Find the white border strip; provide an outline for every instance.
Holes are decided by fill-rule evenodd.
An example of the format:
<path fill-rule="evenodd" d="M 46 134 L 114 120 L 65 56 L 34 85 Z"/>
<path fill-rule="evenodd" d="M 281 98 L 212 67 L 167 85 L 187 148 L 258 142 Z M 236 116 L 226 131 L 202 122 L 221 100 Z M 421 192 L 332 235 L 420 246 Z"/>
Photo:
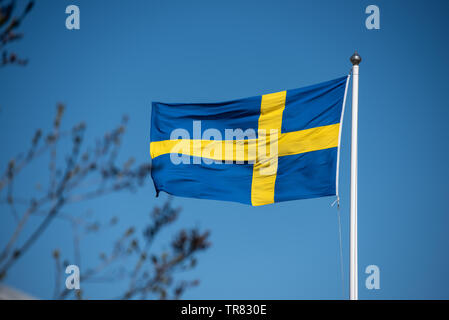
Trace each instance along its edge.
<path fill-rule="evenodd" d="M 336 175 L 336 192 L 337 202 L 339 206 L 339 173 L 340 153 L 341 137 L 343 126 L 343 121 L 345 110 L 346 99 L 349 81 L 350 80 L 351 72 L 347 77 L 346 85 L 345 90 L 343 101 L 341 116 L 340 120 L 340 124 L 338 140 L 337 162 Z"/>

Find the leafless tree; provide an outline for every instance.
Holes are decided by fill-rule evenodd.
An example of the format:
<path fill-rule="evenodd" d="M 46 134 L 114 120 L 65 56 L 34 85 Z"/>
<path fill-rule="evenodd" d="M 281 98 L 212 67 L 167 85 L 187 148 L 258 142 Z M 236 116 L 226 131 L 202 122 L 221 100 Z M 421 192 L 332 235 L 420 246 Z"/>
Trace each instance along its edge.
<path fill-rule="evenodd" d="M 32 9 L 34 5 L 34 1 L 29 1 L 23 10 L 19 15 L 14 15 L 17 4 L 16 0 L 12 0 L 5 4 L 4 5 L 5 0 L 0 0 L 0 49 L 2 57 L 1 56 L 0 67 L 10 64 L 26 65 L 29 60 L 21 58 L 14 52 L 10 52 L 7 47 L 12 43 L 23 38 L 23 34 L 17 31 L 24 19 Z"/>
<path fill-rule="evenodd" d="M 71 297 L 88 298 L 90 294 L 77 290 L 67 290 L 63 282 L 65 267 L 72 263 L 82 267 L 81 279 L 82 283 L 121 280 L 128 281 L 128 289 L 116 298 L 179 298 L 188 287 L 196 285 L 198 281 L 175 281 L 174 277 L 177 272 L 195 267 L 197 253 L 209 247 L 208 232 L 201 232 L 195 228 L 178 231 L 165 252 L 157 252 L 154 243 L 161 230 L 175 221 L 181 209 L 173 207 L 169 200 L 163 206 L 153 208 L 148 220 L 141 228 L 130 226 L 126 228 L 126 232 L 112 243 L 112 252 L 101 252 L 97 261 L 81 264 L 81 242 L 89 237 L 101 237 L 99 233 L 118 224 L 119 217 L 110 217 L 107 224 L 102 224 L 96 219 L 101 212 L 80 213 L 73 209 L 73 204 L 95 199 L 102 202 L 105 197 L 128 191 L 135 192 L 148 180 L 151 167 L 149 163 L 137 164 L 133 157 L 119 165 L 118 157 L 128 120 L 125 116 L 119 125 L 88 147 L 85 142 L 86 123 L 79 123 L 70 130 L 61 130 L 61 123 L 66 107 L 59 103 L 51 130 L 45 132 L 39 129 L 35 133 L 27 150 L 10 160 L 0 178 L 0 224 L 9 210 L 15 223 L 6 243 L 0 243 L 0 282 L 6 279 L 8 273 L 39 239 L 56 219 L 65 221 L 71 225 L 74 257 L 68 258 L 58 249 L 54 247 L 53 256 L 56 272 L 54 298 L 63 299 Z M 17 5 L 15 0 L 6 1 L 0 0 L 0 51 L 2 55 L 0 66 L 12 64 L 25 65 L 28 61 L 9 51 L 9 44 L 22 38 L 23 34 L 17 31 L 23 20 L 33 8 L 34 1 L 28 1 L 21 13 L 16 15 Z M 18 179 L 19 176 L 26 175 L 27 167 L 39 172 L 47 170 L 38 159 L 48 156 L 48 183 L 37 184 L 33 194 L 28 196 L 20 194 L 24 187 L 23 183 L 29 184 L 32 178 Z M 30 233 L 30 217 L 41 221 Z"/>
<path fill-rule="evenodd" d="M 41 129 L 35 132 L 27 151 L 10 160 L 4 173 L 0 178 L 0 207 L 8 208 L 17 225 L 0 251 L 0 280 L 5 279 L 9 271 L 21 257 L 27 253 L 55 219 L 61 219 L 70 223 L 73 231 L 73 241 L 75 256 L 71 259 L 62 259 L 63 254 L 57 248 L 53 251 L 56 273 L 56 283 L 54 298 L 61 299 L 69 297 L 73 290 L 67 290 L 62 280 L 65 268 L 70 263 L 81 265 L 80 242 L 88 236 L 118 223 L 118 217 L 110 217 L 110 222 L 103 226 L 95 219 L 95 215 L 70 213 L 71 204 L 113 195 L 125 191 L 136 191 L 148 180 L 151 167 L 149 163 L 136 164 L 135 159 L 129 158 L 120 165 L 117 159 L 128 121 L 127 117 L 123 117 L 120 125 L 96 141 L 93 146 L 84 147 L 86 128 L 84 123 L 77 124 L 69 131 L 61 131 L 61 122 L 65 108 L 61 103 L 57 108 L 52 130 L 45 134 Z M 101 279 L 116 280 L 120 278 L 129 282 L 127 290 L 119 298 L 179 298 L 186 288 L 197 284 L 197 281 L 174 281 L 175 273 L 193 268 L 196 263 L 196 254 L 209 247 L 208 232 L 201 232 L 196 228 L 178 231 L 166 252 L 157 253 L 152 245 L 162 229 L 175 221 L 180 211 L 168 201 L 162 206 L 154 208 L 146 224 L 140 229 L 130 225 L 124 234 L 114 242 L 112 251 L 108 253 L 99 253 L 98 263 L 83 265 L 82 282 L 97 282 Z M 49 159 L 49 182 L 45 187 L 39 184 L 34 195 L 28 198 L 18 194 L 23 189 L 18 178 L 27 166 L 36 166 L 36 159 L 46 155 Z M 30 233 L 25 233 L 25 227 L 32 216 L 40 218 L 40 224 Z M 71 145 L 64 161 L 60 161 L 59 148 Z M 76 290 L 76 298 L 85 298 L 82 291 Z M 111 268 L 119 269 L 119 273 L 110 273 Z M 46 168 L 35 168 L 40 171 Z"/>

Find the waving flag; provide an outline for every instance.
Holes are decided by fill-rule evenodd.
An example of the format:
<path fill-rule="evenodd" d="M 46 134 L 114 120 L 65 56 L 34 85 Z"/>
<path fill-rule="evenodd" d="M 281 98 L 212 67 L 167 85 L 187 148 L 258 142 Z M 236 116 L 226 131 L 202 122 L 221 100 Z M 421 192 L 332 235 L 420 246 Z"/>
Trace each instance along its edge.
<path fill-rule="evenodd" d="M 172 104 L 153 102 L 152 106 L 150 151 L 153 165 L 152 176 L 157 193 L 161 191 L 178 196 L 239 202 L 256 206 L 291 200 L 337 195 L 339 143 L 340 131 L 348 78 L 347 76 L 311 86 L 220 103 Z"/>

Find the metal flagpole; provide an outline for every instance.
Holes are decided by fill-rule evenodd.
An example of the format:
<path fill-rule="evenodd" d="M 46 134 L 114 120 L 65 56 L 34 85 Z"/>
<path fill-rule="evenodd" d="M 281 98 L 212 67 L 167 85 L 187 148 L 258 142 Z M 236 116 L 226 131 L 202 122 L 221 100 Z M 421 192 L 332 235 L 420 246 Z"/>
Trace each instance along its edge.
<path fill-rule="evenodd" d="M 350 60 L 353 65 L 352 96 L 352 122 L 351 145 L 351 190 L 350 213 L 350 300 L 358 300 L 358 267 L 357 244 L 357 169 L 358 135 L 357 137 L 358 129 L 358 95 L 359 73 L 359 65 L 362 59 L 357 51 L 351 56 Z"/>

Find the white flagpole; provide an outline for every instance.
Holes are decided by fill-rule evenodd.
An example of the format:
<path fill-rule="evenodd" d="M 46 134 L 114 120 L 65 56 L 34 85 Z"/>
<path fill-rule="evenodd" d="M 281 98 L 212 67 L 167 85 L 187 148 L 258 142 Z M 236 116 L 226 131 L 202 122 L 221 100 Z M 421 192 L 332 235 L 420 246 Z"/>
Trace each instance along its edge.
<path fill-rule="evenodd" d="M 358 95 L 359 73 L 359 65 L 361 61 L 361 58 L 357 51 L 351 56 L 350 60 L 353 65 L 352 96 L 352 122 L 351 145 L 351 190 L 350 213 L 350 300 L 358 300 L 358 266 L 357 243 L 357 172 L 358 134 Z"/>

